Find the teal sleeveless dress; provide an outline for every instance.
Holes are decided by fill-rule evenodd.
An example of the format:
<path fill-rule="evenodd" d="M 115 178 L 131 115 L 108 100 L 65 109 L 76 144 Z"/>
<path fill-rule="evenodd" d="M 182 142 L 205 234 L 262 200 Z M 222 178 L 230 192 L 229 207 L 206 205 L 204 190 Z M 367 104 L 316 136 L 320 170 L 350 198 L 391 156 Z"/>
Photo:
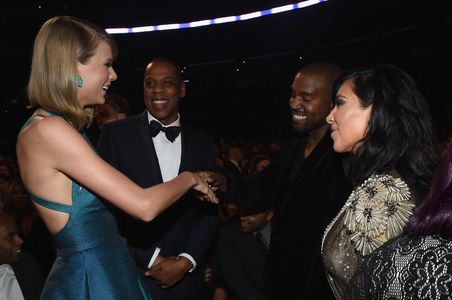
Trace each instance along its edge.
<path fill-rule="evenodd" d="M 130 300 L 141 299 L 153 299 L 145 285 L 143 278 L 138 272 L 127 248 L 125 240 L 120 236 L 115 219 L 103 202 L 79 184 L 73 180 L 72 185 L 72 205 L 66 205 L 46 200 L 28 191 L 33 201 L 49 209 L 69 214 L 69 218 L 64 228 L 54 235 L 57 248 L 57 256 L 47 279 L 40 299 L 56 299 L 60 300 L 81 299 L 93 299 L 97 300 L 112 299 Z M 32 120 L 34 116 L 24 124 L 24 128 Z M 88 142 L 86 135 L 82 134 Z"/>

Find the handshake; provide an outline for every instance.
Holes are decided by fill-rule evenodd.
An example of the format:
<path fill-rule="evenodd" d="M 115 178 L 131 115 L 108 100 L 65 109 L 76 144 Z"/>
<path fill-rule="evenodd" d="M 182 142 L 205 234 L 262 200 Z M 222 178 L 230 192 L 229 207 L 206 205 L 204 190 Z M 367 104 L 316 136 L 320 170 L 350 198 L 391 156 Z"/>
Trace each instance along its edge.
<path fill-rule="evenodd" d="M 220 203 L 215 193 L 217 191 L 225 192 L 227 188 L 227 181 L 224 175 L 216 172 L 208 171 L 199 171 L 194 173 L 197 183 L 193 188 L 201 194 L 197 196 L 200 200 L 207 201 L 214 203 Z"/>

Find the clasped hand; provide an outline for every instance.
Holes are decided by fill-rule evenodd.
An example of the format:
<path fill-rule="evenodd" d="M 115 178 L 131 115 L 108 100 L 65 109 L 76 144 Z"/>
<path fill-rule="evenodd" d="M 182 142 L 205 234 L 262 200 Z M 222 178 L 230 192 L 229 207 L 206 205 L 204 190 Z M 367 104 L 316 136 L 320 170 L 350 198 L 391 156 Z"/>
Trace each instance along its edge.
<path fill-rule="evenodd" d="M 193 266 L 189 260 L 183 257 L 178 258 L 174 256 L 168 257 L 163 257 L 159 255 L 157 260 L 149 270 L 145 272 L 145 275 L 151 278 L 155 283 L 163 288 L 168 288 L 173 286 L 177 284 Z"/>
<path fill-rule="evenodd" d="M 222 192 L 226 190 L 226 180 L 224 175 L 215 172 L 209 171 L 200 171 L 195 173 L 201 180 L 195 188 L 197 190 L 204 194 L 202 195 L 198 195 L 198 199 L 209 201 L 215 203 L 220 203 L 214 192 L 218 191 L 222 191 Z"/>
<path fill-rule="evenodd" d="M 227 188 L 227 181 L 225 176 L 217 172 L 209 171 L 201 171 L 197 172 L 197 174 L 204 178 L 207 182 L 209 186 L 214 192 L 218 191 L 225 192 Z"/>

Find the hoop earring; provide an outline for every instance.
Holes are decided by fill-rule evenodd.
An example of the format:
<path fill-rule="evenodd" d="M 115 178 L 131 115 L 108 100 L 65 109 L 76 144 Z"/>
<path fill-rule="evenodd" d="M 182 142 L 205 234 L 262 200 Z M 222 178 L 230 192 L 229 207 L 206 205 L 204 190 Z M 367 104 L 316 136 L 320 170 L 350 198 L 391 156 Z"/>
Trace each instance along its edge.
<path fill-rule="evenodd" d="M 79 74 L 77 74 L 75 80 L 77 87 L 80 88 L 83 86 L 83 80 Z"/>

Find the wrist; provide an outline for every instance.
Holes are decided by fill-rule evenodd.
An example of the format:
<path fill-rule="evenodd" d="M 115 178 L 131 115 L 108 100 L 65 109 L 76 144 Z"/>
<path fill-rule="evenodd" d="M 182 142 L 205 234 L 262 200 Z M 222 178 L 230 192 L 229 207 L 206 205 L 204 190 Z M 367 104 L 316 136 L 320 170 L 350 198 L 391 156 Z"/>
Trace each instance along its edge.
<path fill-rule="evenodd" d="M 177 256 L 177 258 L 176 259 L 182 264 L 183 268 L 185 271 L 185 273 L 193 269 L 194 267 L 191 261 L 187 258 L 183 256 Z"/>
<path fill-rule="evenodd" d="M 184 176 L 186 181 L 189 183 L 189 187 L 192 188 L 196 186 L 197 185 L 197 181 L 195 175 L 195 173 L 189 171 L 185 171 L 181 173 L 181 176 Z"/>

